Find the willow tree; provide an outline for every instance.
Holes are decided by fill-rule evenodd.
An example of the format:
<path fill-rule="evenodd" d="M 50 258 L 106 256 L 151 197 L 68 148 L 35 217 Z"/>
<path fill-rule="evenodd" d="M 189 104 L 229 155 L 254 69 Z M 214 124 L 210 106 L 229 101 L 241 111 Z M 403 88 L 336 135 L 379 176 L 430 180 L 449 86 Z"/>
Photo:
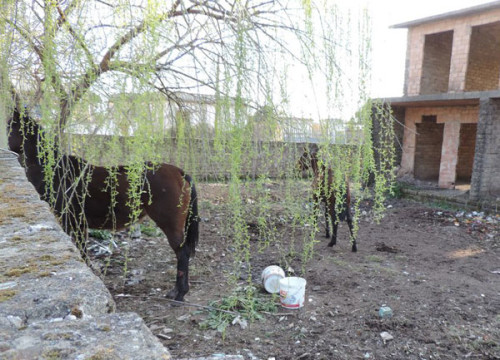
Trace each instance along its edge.
<path fill-rule="evenodd" d="M 293 0 L 38 0 L 3 0 L 0 14 L 2 78 L 2 103 L 9 103 L 13 93 L 18 105 L 35 110 L 48 133 L 42 144 L 47 150 L 64 141 L 66 133 L 75 132 L 132 135 L 129 158 L 131 175 L 139 173 L 141 160 L 163 161 L 153 145 L 173 136 L 176 156 L 168 159 L 192 170 L 204 165 L 196 162 L 197 155 L 208 153 L 213 166 L 223 168 L 224 176 L 230 179 L 230 200 L 233 220 L 227 223 L 241 261 L 250 260 L 245 203 L 240 191 L 249 165 L 256 159 L 262 164 L 287 157 L 286 165 L 278 165 L 273 176 L 296 180 L 295 161 L 289 149 L 272 145 L 274 140 L 286 140 L 287 128 L 298 132 L 311 127 L 308 121 L 294 121 L 305 113 L 298 109 L 302 97 L 316 119 L 315 129 L 322 160 L 335 169 L 335 190 L 340 192 L 347 173 L 358 186 L 374 171 L 378 180 L 377 193 L 386 191 L 391 165 L 390 161 L 380 170 L 374 164 L 370 128 L 371 105 L 368 98 L 370 61 L 370 22 L 366 11 L 344 9 L 335 1 Z M 264 184 L 272 171 L 260 166 L 255 187 L 258 201 L 252 214 L 269 241 L 273 240 L 275 223 L 266 216 L 270 200 Z M 189 116 L 189 98 L 185 93 L 210 95 L 214 114 L 209 124 L 193 124 Z M 304 216 L 301 205 L 297 205 L 294 181 L 284 183 L 287 217 L 297 226 L 316 224 L 313 214 Z M 345 126 L 346 117 L 350 118 L 355 138 L 351 147 L 332 147 L 339 126 Z M 194 138 L 211 140 L 208 147 L 193 149 L 189 141 Z M 84 151 L 87 158 L 100 159 L 94 142 Z M 107 147 L 109 153 L 118 152 L 120 141 L 111 139 Z M 312 226 L 306 241 L 314 238 L 317 226 Z M 64 151 L 75 151 L 76 144 L 72 142 Z M 304 257 L 310 259 L 310 252 L 306 249 Z M 391 151 L 388 142 L 383 151 Z M 384 158 L 391 159 L 390 152 Z"/>

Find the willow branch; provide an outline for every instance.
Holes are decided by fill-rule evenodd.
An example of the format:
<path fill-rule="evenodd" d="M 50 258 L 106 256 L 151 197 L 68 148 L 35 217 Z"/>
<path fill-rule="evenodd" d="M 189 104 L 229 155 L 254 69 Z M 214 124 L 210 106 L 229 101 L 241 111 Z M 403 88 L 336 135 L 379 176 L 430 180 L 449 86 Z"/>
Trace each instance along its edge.
<path fill-rule="evenodd" d="M 60 24 L 66 24 L 67 27 L 69 32 L 84 52 L 86 56 L 87 60 L 91 66 L 91 67 L 95 68 L 96 66 L 93 60 L 93 57 L 85 43 L 79 35 L 77 34 L 68 21 L 66 15 L 59 6 L 57 6 L 57 10 L 59 14 L 60 18 L 59 20 Z"/>
<path fill-rule="evenodd" d="M 36 53 L 42 64 L 44 63 L 45 55 L 43 46 L 38 46 L 35 41 L 33 37 L 26 31 L 20 27 L 14 22 L 9 19 L 6 19 L 6 22 L 14 28 L 21 36 L 33 50 Z M 49 71 L 50 75 L 49 76 L 51 83 L 57 92 L 61 94 L 66 94 L 64 89 L 57 74 Z"/>

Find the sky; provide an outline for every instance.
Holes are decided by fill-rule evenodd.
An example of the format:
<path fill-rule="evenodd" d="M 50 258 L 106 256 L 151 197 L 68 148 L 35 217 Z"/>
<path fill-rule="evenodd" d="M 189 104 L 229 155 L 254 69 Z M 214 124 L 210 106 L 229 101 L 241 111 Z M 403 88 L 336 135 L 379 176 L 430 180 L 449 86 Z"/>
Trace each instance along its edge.
<path fill-rule="evenodd" d="M 363 2 L 367 4 L 371 14 L 373 31 L 372 44 L 373 48 L 372 59 L 373 59 L 371 96 L 377 98 L 402 96 L 403 92 L 405 66 L 407 29 L 391 29 L 390 26 L 426 17 L 463 9 L 491 2 L 491 0 L 423 0 L 412 1 L 402 0 L 372 0 Z M 361 3 L 363 0 L 353 0 Z"/>

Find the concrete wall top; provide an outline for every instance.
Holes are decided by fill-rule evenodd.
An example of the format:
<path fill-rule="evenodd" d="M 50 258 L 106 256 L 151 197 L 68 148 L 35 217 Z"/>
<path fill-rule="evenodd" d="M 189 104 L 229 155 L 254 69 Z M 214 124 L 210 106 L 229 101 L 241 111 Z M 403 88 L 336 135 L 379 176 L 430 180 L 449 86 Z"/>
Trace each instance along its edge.
<path fill-rule="evenodd" d="M 16 156 L 0 149 L 0 359 L 87 359 L 91 358 L 122 359 L 171 359 L 170 354 L 144 324 L 143 320 L 135 313 L 114 313 L 115 303 L 103 283 L 86 265 L 69 237 L 62 230 L 46 203 L 41 200 L 32 185 L 28 182 Z"/>

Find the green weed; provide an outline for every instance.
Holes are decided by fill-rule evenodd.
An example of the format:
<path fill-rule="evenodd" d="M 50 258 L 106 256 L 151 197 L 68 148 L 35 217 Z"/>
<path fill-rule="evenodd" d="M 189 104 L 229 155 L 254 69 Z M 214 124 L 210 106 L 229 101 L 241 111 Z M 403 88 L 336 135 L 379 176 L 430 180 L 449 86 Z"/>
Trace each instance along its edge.
<path fill-rule="evenodd" d="M 93 229 L 89 229 L 89 236 L 98 240 L 107 240 L 112 238 L 112 236 L 111 232 L 107 230 Z"/>
<path fill-rule="evenodd" d="M 199 326 L 203 329 L 214 329 L 221 333 L 223 339 L 225 338 L 227 327 L 239 318 L 239 321 L 250 321 L 261 320 L 263 317 L 262 312 L 277 312 L 277 305 L 274 298 L 269 298 L 259 297 L 254 286 L 246 286 L 248 287 L 236 289 L 233 294 L 216 301 L 211 302 L 209 306 L 214 309 L 209 311 L 208 316 Z"/>
<path fill-rule="evenodd" d="M 141 233 L 147 236 L 155 237 L 162 236 L 163 232 L 151 221 L 144 221 L 144 222 L 140 224 L 140 227 Z"/>

